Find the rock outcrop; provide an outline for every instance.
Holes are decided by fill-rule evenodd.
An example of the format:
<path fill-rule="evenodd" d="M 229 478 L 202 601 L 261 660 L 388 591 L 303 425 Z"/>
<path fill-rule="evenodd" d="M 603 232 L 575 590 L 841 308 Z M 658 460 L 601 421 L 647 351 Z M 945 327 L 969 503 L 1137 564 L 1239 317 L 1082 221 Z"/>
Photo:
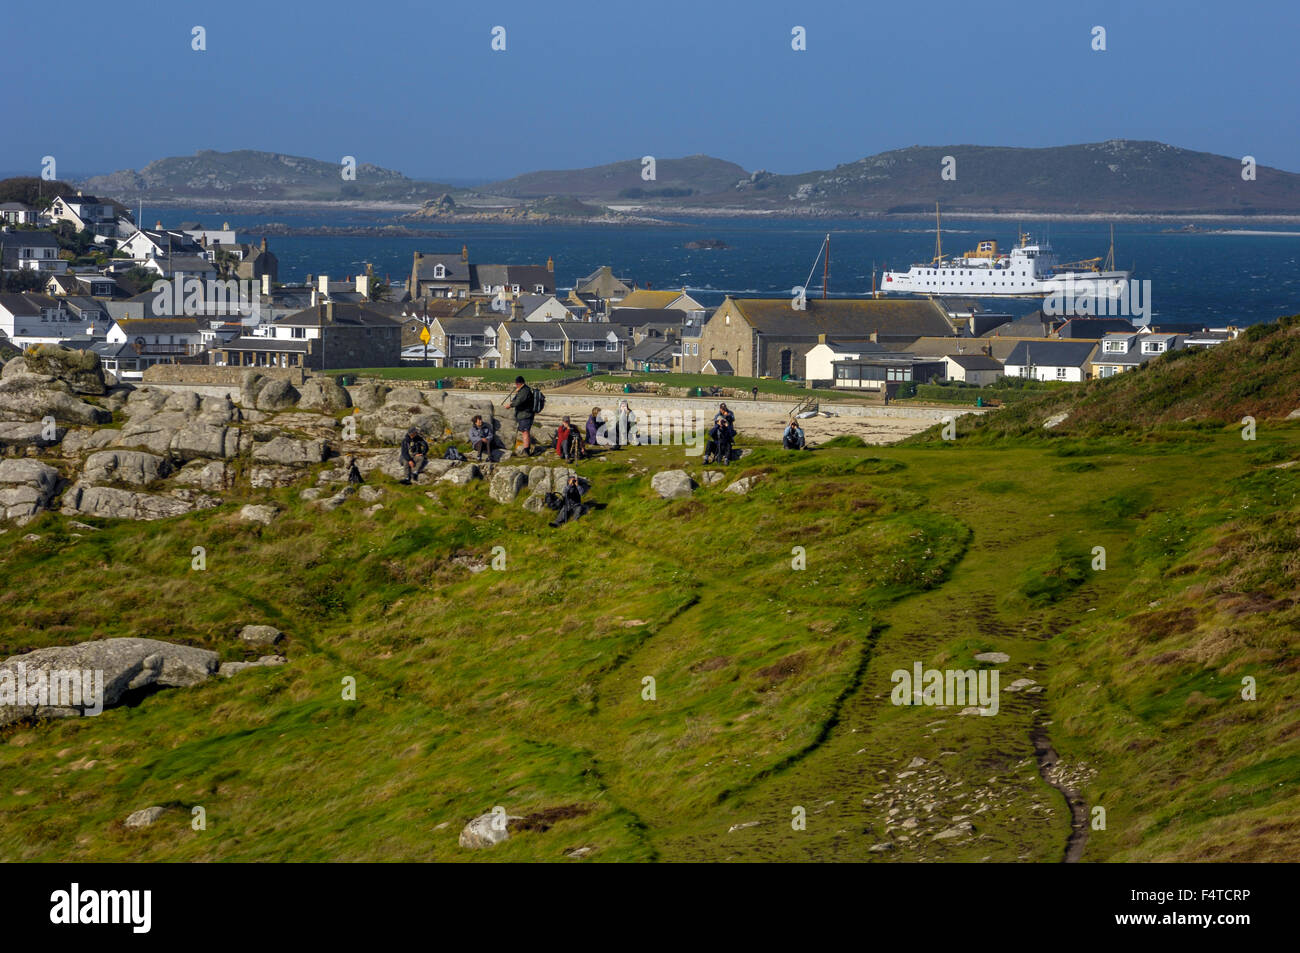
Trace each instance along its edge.
<path fill-rule="evenodd" d="M 303 440 L 285 436 L 278 436 L 264 443 L 255 443 L 252 452 L 253 462 L 292 467 L 306 467 L 320 463 L 326 458 L 327 446 L 323 439 Z"/>
<path fill-rule="evenodd" d="M 105 709 L 118 704 L 128 692 L 153 686 L 181 687 L 199 684 L 218 671 L 218 655 L 212 651 L 145 638 L 113 638 L 65 646 L 45 648 L 9 658 L 0 664 L 0 726 L 28 718 L 73 717 L 84 714 L 96 714 L 99 701 Z M 48 687 L 43 695 L 32 690 L 42 683 Z M 95 697 L 102 689 L 102 699 Z"/>
<path fill-rule="evenodd" d="M 662 499 L 677 499 L 689 497 L 695 488 L 695 483 L 686 471 L 678 469 L 656 473 L 651 479 L 651 487 Z"/>
<path fill-rule="evenodd" d="M 469 849 L 490 848 L 509 839 L 508 827 L 510 822 L 523 821 L 522 817 L 490 812 L 472 819 L 462 830 L 458 839 L 459 846 Z"/>
<path fill-rule="evenodd" d="M 334 377 L 310 377 L 299 390 L 298 406 L 302 408 L 334 412 L 346 410 L 352 406 L 352 400 L 347 390 L 342 387 Z"/>
<path fill-rule="evenodd" d="M 62 512 L 69 515 L 77 514 L 119 519 L 154 520 L 180 515 L 190 512 L 198 506 L 197 500 L 188 500 L 181 497 L 158 495 L 109 487 L 89 485 L 79 483 L 64 492 Z"/>
<path fill-rule="evenodd" d="M 27 459 L 0 459 L 0 517 L 17 521 L 21 525 L 46 508 L 58 485 L 59 475 L 56 469 L 38 461 Z"/>
<path fill-rule="evenodd" d="M 109 423 L 113 417 L 110 411 L 92 405 L 74 396 L 68 384 L 52 376 L 26 373 L 20 373 L 0 380 L 0 419 L 11 421 L 36 422 L 48 417 L 65 424 L 98 425 Z"/>
<path fill-rule="evenodd" d="M 126 483 L 135 486 L 144 486 L 167 476 L 172 469 L 168 458 L 144 452 L 127 450 L 106 450 L 93 453 L 86 459 L 82 473 L 82 480 L 89 483 Z"/>
<path fill-rule="evenodd" d="M 71 349 L 55 345 L 39 345 L 25 351 L 23 357 L 18 359 L 23 362 L 22 368 L 27 373 L 55 377 L 67 383 L 73 393 L 98 396 L 106 393 L 107 388 L 99 355 L 92 351 Z"/>

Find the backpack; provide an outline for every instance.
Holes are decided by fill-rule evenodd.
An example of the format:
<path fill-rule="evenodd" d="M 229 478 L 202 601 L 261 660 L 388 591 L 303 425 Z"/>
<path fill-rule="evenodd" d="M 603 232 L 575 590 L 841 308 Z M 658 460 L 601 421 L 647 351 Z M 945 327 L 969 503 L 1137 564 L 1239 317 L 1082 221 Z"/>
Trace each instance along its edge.
<path fill-rule="evenodd" d="M 559 511 L 563 504 L 563 498 L 558 494 L 552 491 L 548 491 L 545 495 L 543 501 L 545 506 L 550 509 Z"/>
<path fill-rule="evenodd" d="M 455 447 L 453 445 L 447 449 L 443 459 L 454 461 L 466 461 L 468 458 Z"/>
<path fill-rule="evenodd" d="M 532 412 L 539 415 L 544 408 L 546 400 L 544 393 L 539 388 L 532 388 Z"/>

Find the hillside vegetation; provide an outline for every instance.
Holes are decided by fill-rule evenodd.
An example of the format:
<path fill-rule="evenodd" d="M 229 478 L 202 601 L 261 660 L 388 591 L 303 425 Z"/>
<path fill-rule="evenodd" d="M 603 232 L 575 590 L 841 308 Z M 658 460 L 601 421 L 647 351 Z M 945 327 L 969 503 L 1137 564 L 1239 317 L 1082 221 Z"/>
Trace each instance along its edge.
<path fill-rule="evenodd" d="M 232 661 L 246 655 L 235 634 L 247 622 L 281 627 L 289 664 L 150 695 L 96 717 L 12 726 L 0 734 L 0 860 L 564 860 L 580 847 L 586 860 L 1062 860 L 1072 825 L 1064 796 L 1041 775 L 1032 738 L 1045 736 L 1063 760 L 1048 776 L 1106 814 L 1104 826 L 1087 828 L 1082 860 L 1291 860 L 1300 826 L 1300 735 L 1294 715 L 1300 683 L 1300 430 L 1268 383 L 1251 404 L 1262 424 L 1250 443 L 1231 424 L 1111 426 L 1101 414 L 1137 407 L 1136 391 L 1167 371 L 1242 363 L 1269 341 L 1293 341 L 1295 324 L 1080 392 L 1092 426 L 1047 439 L 1019 431 L 1014 415 L 1058 406 L 1069 394 L 1026 400 L 954 440 L 865 449 L 846 440 L 805 455 L 760 446 L 719 483 L 667 502 L 649 488 L 653 473 L 684 462 L 682 447 L 637 447 L 581 464 L 596 510 L 556 531 L 539 515 L 491 501 L 484 485 L 400 486 L 376 472 L 383 509 L 312 510 L 292 488 L 265 491 L 283 510 L 269 527 L 238 521 L 239 492 L 219 508 L 146 524 L 89 519 L 89 530 L 46 512 L 0 547 L 1 655 L 95 638 L 139 635 L 213 648 Z M 892 672 L 923 667 L 999 670 L 1002 690 L 998 714 L 891 703 Z M 487 851 L 458 847 L 461 826 L 498 805 L 517 818 L 508 841 Z M 151 828 L 126 830 L 122 819 L 149 804 L 168 808 Z M 1183 381 L 1205 401 L 1219 393 L 1206 372 Z M 745 495 L 724 488 L 742 474 L 757 481 Z M 206 808 L 208 829 L 190 828 L 193 806 Z M 206 547 L 206 570 L 191 569 L 193 546 Z M 356 701 L 341 697 L 344 678 L 356 678 Z M 1005 652 L 1007 662 L 977 662 L 983 652 Z"/>
<path fill-rule="evenodd" d="M 128 169 L 88 179 L 83 185 L 88 192 L 103 193 L 130 202 L 138 198 L 211 198 L 281 200 L 336 200 L 360 199 L 411 200 L 450 190 L 449 186 L 409 179 L 401 173 L 364 162 L 355 165 L 355 179 L 343 179 L 341 163 L 253 150 L 219 151 L 202 149 L 193 155 L 157 159 L 138 171 Z"/>
<path fill-rule="evenodd" d="M 1176 429 L 1202 429 L 1241 424 L 1248 415 L 1259 421 L 1283 419 L 1300 407 L 1300 315 L 1291 315 L 1275 322 L 1250 326 L 1238 339 L 1209 349 L 1172 351 L 1133 372 L 1061 387 L 1027 398 L 996 414 L 959 419 L 958 432 L 964 438 L 998 441 L 1010 436 L 1049 439 L 1083 436 L 1108 436 Z M 942 439 L 937 428 L 911 439 L 923 443 Z M 1063 419 L 1047 428 L 1042 424 L 1063 415 Z"/>

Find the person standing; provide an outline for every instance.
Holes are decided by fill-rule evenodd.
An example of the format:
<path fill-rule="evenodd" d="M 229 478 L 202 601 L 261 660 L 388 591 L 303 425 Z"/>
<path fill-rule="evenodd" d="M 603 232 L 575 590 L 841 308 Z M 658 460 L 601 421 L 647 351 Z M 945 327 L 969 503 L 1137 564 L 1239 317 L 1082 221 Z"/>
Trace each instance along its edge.
<path fill-rule="evenodd" d="M 615 450 L 623 444 L 635 444 L 639 441 L 636 435 L 637 417 L 626 400 L 620 400 L 618 407 L 615 442 Z"/>
<path fill-rule="evenodd" d="M 531 430 L 534 420 L 534 406 L 533 393 L 526 383 L 522 375 L 518 375 L 515 380 L 515 388 L 505 402 L 505 407 L 513 409 L 517 429 L 522 439 L 522 449 L 525 456 L 532 456 L 531 435 Z"/>

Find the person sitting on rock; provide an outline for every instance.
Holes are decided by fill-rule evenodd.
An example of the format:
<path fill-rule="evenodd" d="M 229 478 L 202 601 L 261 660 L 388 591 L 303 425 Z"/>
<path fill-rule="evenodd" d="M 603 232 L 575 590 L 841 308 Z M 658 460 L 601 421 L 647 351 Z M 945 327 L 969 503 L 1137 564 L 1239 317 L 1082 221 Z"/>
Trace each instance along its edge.
<path fill-rule="evenodd" d="M 416 480 L 427 465 L 428 461 L 428 444 L 415 427 L 411 427 L 402 441 L 399 456 L 404 472 L 404 476 L 400 483 L 407 485 Z"/>
<path fill-rule="evenodd" d="M 720 418 L 725 419 L 734 436 L 735 426 L 735 416 L 733 412 L 729 410 L 725 403 L 720 403 L 718 412 L 715 416 L 715 422 Z"/>
<path fill-rule="evenodd" d="M 471 447 L 471 452 L 477 451 L 479 463 L 483 461 L 486 455 L 487 460 L 491 462 L 491 454 L 494 432 L 490 424 L 486 423 L 481 415 L 474 415 L 469 432 L 469 440 Z"/>
<path fill-rule="evenodd" d="M 586 438 L 586 442 L 589 447 L 594 447 L 599 445 L 599 439 L 601 431 L 602 423 L 600 419 L 600 408 L 595 406 L 585 424 Z"/>
<path fill-rule="evenodd" d="M 805 449 L 806 445 L 805 433 L 799 424 L 797 419 L 792 419 L 783 433 L 782 441 L 784 449 L 789 450 L 800 450 Z"/>
<path fill-rule="evenodd" d="M 348 454 L 345 459 L 346 469 L 346 483 L 353 485 L 365 483 L 356 462 L 354 454 Z"/>
<path fill-rule="evenodd" d="M 576 429 L 572 426 L 570 417 L 566 415 L 562 418 L 562 422 L 557 431 L 556 450 L 558 456 L 570 462 L 574 462 L 582 456 L 582 439 Z"/>
<path fill-rule="evenodd" d="M 561 505 L 555 519 L 550 522 L 550 527 L 558 527 L 567 522 L 585 515 L 587 508 L 582 501 L 583 491 L 576 475 L 570 475 L 565 488 L 561 495 Z"/>

